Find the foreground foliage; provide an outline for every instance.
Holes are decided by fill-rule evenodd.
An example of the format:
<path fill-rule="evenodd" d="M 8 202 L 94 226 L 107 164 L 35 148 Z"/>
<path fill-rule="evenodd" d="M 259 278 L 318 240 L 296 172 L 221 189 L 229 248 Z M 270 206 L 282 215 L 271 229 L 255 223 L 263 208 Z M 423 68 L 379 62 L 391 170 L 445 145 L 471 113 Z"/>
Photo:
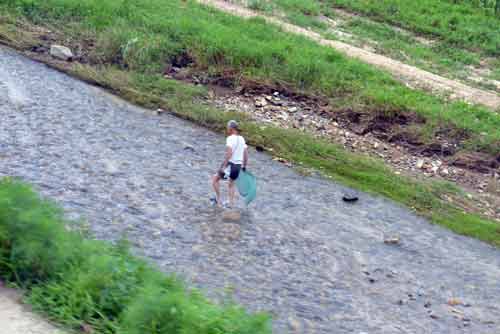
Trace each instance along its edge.
<path fill-rule="evenodd" d="M 249 334 L 270 333 L 268 317 L 264 315 L 250 315 L 241 308 L 234 305 L 219 306 L 211 303 L 197 291 L 187 289 L 176 278 L 163 274 L 144 261 L 131 255 L 123 243 L 116 246 L 84 238 L 77 225 L 64 219 L 61 210 L 51 203 L 42 199 L 26 185 L 10 179 L 2 179 L 0 183 L 0 274 L 2 278 L 17 284 L 27 290 L 27 299 L 39 310 L 47 313 L 51 318 L 76 329 L 88 324 L 100 333 L 149 334 Z"/>

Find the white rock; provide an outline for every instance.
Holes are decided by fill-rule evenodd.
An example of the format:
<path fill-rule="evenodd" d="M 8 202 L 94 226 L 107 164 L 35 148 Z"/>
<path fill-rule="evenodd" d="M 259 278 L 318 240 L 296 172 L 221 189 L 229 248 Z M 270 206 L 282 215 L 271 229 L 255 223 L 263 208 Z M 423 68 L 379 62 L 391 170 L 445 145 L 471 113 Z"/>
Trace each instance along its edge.
<path fill-rule="evenodd" d="M 379 147 L 379 143 L 378 142 L 374 142 L 373 144 L 373 148 L 376 149 Z"/>
<path fill-rule="evenodd" d="M 449 170 L 447 168 L 443 168 L 441 171 L 441 174 L 444 176 L 448 176 L 449 174 Z"/>
<path fill-rule="evenodd" d="M 266 100 L 262 98 L 260 98 L 255 101 L 255 106 L 258 107 L 263 107 L 268 105 L 266 104 L 268 104 Z"/>
<path fill-rule="evenodd" d="M 292 113 L 293 113 L 297 111 L 299 109 L 296 107 L 291 107 L 287 110 Z"/>
<path fill-rule="evenodd" d="M 51 45 L 50 51 L 50 55 L 55 58 L 67 61 L 73 58 L 73 55 L 72 51 L 68 48 L 64 46 L 58 45 Z"/>
<path fill-rule="evenodd" d="M 422 169 L 424 167 L 425 161 L 423 159 L 419 159 L 416 164 L 416 166 L 418 169 Z"/>

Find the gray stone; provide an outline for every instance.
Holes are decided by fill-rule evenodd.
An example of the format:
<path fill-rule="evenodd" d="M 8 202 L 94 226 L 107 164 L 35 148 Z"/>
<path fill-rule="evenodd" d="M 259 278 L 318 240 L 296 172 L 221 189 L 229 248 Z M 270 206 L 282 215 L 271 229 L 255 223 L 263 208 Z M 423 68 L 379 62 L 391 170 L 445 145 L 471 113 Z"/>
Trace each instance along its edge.
<path fill-rule="evenodd" d="M 399 244 L 400 242 L 400 241 L 399 237 L 388 237 L 384 239 L 384 243 L 387 244 Z"/>
<path fill-rule="evenodd" d="M 50 50 L 50 55 L 55 58 L 66 61 L 70 60 L 74 57 L 72 51 L 67 47 L 59 45 L 51 45 Z"/>

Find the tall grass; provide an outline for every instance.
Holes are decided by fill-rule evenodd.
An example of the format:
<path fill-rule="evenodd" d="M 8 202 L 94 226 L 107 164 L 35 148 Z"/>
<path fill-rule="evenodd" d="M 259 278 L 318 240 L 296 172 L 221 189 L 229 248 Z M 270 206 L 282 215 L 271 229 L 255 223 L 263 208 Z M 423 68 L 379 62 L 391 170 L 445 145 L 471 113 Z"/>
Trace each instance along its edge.
<path fill-rule="evenodd" d="M 194 59 L 195 67 L 216 75 L 230 70 L 235 76 L 249 76 L 265 81 L 285 83 L 295 88 L 337 99 L 341 96 L 345 101 L 363 105 L 371 109 L 388 110 L 400 109 L 419 113 L 429 120 L 430 127 L 436 131 L 444 124 L 451 124 L 470 133 L 469 146 L 495 154 L 500 152 L 500 116 L 483 108 L 470 106 L 463 103 L 445 103 L 440 99 L 424 93 L 412 90 L 395 81 L 388 75 L 356 60 L 350 59 L 331 49 L 320 46 L 305 38 L 285 33 L 259 19 L 245 20 L 202 6 L 192 1 L 170 0 L 110 0 L 106 1 L 88 0 L 3 0 L 10 9 L 38 23 L 64 25 L 66 33 L 77 39 L 82 31 L 93 34 L 98 42 L 93 60 L 106 64 L 117 63 L 124 69 L 150 74 L 159 73 L 177 57 L 187 54 Z M 286 3 L 290 5 L 300 5 L 300 1 Z"/>
<path fill-rule="evenodd" d="M 210 302 L 197 291 L 188 289 L 175 277 L 165 275 L 146 262 L 131 255 L 124 242 L 114 246 L 105 243 L 84 238 L 77 225 L 64 219 L 62 211 L 53 204 L 41 198 L 26 185 L 11 179 L 1 179 L 0 184 L 0 277 L 18 285 L 27 290 L 27 298 L 37 309 L 46 313 L 53 319 L 73 328 L 79 328 L 83 325 L 91 325 L 98 333 L 205 334 L 249 334 L 270 333 L 269 320 L 266 315 L 260 314 L 251 315 L 236 305 L 219 306 Z"/>
<path fill-rule="evenodd" d="M 491 9 L 493 6 L 484 7 L 476 1 L 425 0 L 412 1 L 400 0 L 325 0 L 324 3 L 345 8 L 355 12 L 362 13 L 380 20 L 406 28 L 419 33 L 436 37 L 453 47 L 462 47 L 478 51 L 491 56 L 500 56 L 500 16 Z"/>
<path fill-rule="evenodd" d="M 442 41 L 450 47 L 465 48 L 477 51 L 487 55 L 494 56 L 500 55 L 500 35 L 499 31 L 500 19 L 500 1 L 496 0 L 420 0 L 416 1 L 400 0 L 254 0 L 248 3 L 252 9 L 270 12 L 276 10 L 287 13 L 290 19 L 301 15 L 307 16 L 334 15 L 331 8 L 340 7 L 358 13 L 364 14 L 378 20 L 409 29 L 417 33 L 429 35 Z M 306 21 L 311 25 L 312 20 Z"/>

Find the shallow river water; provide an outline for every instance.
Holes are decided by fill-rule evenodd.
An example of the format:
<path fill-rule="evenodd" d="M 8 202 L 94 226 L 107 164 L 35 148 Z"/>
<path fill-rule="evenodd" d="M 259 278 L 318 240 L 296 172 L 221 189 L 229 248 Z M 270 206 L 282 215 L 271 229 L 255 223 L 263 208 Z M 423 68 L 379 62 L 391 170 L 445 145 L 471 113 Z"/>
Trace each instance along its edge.
<path fill-rule="evenodd" d="M 319 177 L 304 177 L 252 148 L 250 169 L 259 177 L 259 193 L 256 202 L 244 213 L 240 222 L 225 222 L 209 203 L 209 177 L 219 163 L 224 147 L 224 137 L 169 115 L 156 115 L 0 47 L 0 175 L 16 176 L 35 185 L 38 190 L 64 207 L 70 217 L 86 219 L 96 238 L 114 241 L 124 236 L 131 240 L 137 252 L 152 260 L 165 272 L 175 272 L 214 298 L 226 298 L 228 294 L 252 311 L 263 310 L 273 314 L 275 333 L 465 333 L 500 334 L 500 251 L 479 241 L 457 235 L 417 217 L 406 209 L 384 199 L 362 194 L 358 203 L 349 205 L 341 200 L 344 187 Z M 384 236 L 400 235 L 401 245 L 384 245 Z M 447 303 L 455 297 L 461 305 L 451 306 Z"/>

